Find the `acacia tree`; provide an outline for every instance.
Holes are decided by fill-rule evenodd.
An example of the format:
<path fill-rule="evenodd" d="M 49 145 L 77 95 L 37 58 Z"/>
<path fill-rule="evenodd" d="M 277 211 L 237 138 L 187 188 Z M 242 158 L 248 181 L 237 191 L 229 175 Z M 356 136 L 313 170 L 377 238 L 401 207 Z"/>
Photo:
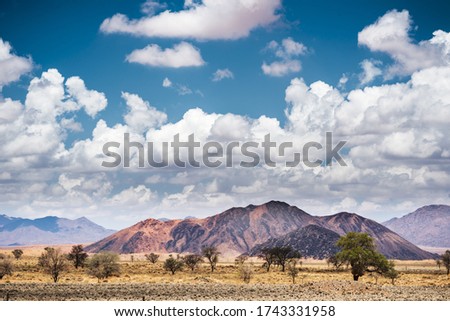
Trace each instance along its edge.
<path fill-rule="evenodd" d="M 109 252 L 101 252 L 94 255 L 88 260 L 86 265 L 87 267 L 87 274 L 98 278 L 99 283 L 101 279 L 106 279 L 112 276 L 119 276 L 120 274 L 119 255 L 115 253 Z"/>
<path fill-rule="evenodd" d="M 49 247 L 45 247 L 45 252 L 40 255 L 38 262 L 38 266 L 42 268 L 44 272 L 50 275 L 55 283 L 57 283 L 59 279 L 61 273 L 67 269 L 67 260 L 65 256 L 60 249 L 56 249 Z"/>
<path fill-rule="evenodd" d="M 275 262 L 275 256 L 271 248 L 265 248 L 263 249 L 262 249 L 260 254 L 257 256 L 261 259 L 264 260 L 264 267 L 265 267 L 267 272 L 271 271 L 270 270 L 271 265 Z"/>
<path fill-rule="evenodd" d="M 199 264 L 203 262 L 203 259 L 201 255 L 195 254 L 188 254 L 190 255 L 186 255 L 183 259 L 183 263 L 191 269 L 191 271 L 194 271 L 197 267 Z"/>
<path fill-rule="evenodd" d="M 67 257 L 70 262 L 71 260 L 73 264 L 76 269 L 78 269 L 78 267 L 84 267 L 85 262 L 88 257 L 88 255 L 84 250 L 83 246 L 81 245 L 74 245 L 72 248 L 71 252 L 69 253 Z"/>
<path fill-rule="evenodd" d="M 145 255 L 146 259 L 153 264 L 157 263 L 158 259 L 159 259 L 159 255 L 156 254 L 152 252 L 153 253 L 147 254 Z"/>
<path fill-rule="evenodd" d="M 399 272 L 395 269 L 395 265 L 393 261 L 389 261 L 389 267 L 387 271 L 386 271 L 384 275 L 391 280 L 392 285 L 395 285 L 395 280 L 399 278 L 400 276 Z"/>
<path fill-rule="evenodd" d="M 449 275 L 450 273 L 450 250 L 446 250 L 446 252 L 445 253 L 441 255 L 441 259 L 442 263 L 447 270 L 447 275 Z"/>
<path fill-rule="evenodd" d="M 4 276 L 8 275 L 12 275 L 13 269 L 13 265 L 11 261 L 9 259 L 5 258 L 1 258 L 0 261 L 0 281 Z"/>
<path fill-rule="evenodd" d="M 219 255 L 221 254 L 217 249 L 217 248 L 213 246 L 208 246 L 210 247 L 204 247 L 202 250 L 202 255 L 207 259 L 209 263 L 211 268 L 211 272 L 215 272 L 214 271 L 219 260 Z"/>
<path fill-rule="evenodd" d="M 19 260 L 23 254 L 23 251 L 20 249 L 16 249 L 12 251 L 12 253 L 16 260 Z"/>
<path fill-rule="evenodd" d="M 164 262 L 164 268 L 166 271 L 170 271 L 173 276 L 177 271 L 181 271 L 184 265 L 183 260 L 177 257 L 178 258 L 174 258 L 171 254 L 168 259 Z"/>
<path fill-rule="evenodd" d="M 281 266 L 282 270 L 282 272 L 285 272 L 286 263 L 287 263 L 289 259 L 299 259 L 301 258 L 301 254 L 297 251 L 293 250 L 291 246 L 288 246 L 284 247 L 275 247 L 271 249 L 275 259 L 275 263 Z"/>
<path fill-rule="evenodd" d="M 373 239 L 366 233 L 350 232 L 340 238 L 336 244 L 342 250 L 336 254 L 336 258 L 340 261 L 349 264 L 351 267 L 351 271 L 354 281 L 358 281 L 359 277 L 363 276 L 367 272 L 375 272 L 381 274 L 385 274 L 390 268 L 389 262 L 387 260 L 383 255 L 376 251 L 375 245 Z"/>

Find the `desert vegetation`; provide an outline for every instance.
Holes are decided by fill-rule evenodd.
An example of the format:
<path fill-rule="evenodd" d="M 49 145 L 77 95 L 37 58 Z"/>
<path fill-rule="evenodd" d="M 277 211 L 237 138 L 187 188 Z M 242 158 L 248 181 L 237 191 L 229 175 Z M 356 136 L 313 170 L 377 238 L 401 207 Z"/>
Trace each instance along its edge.
<path fill-rule="evenodd" d="M 236 257 L 221 255 L 212 260 L 215 264 L 212 272 L 211 264 L 207 258 L 200 254 L 193 253 L 180 255 L 176 253 L 168 254 L 158 253 L 158 260 L 154 264 L 146 257 L 151 253 L 135 253 L 132 260 L 131 255 L 107 253 L 90 254 L 83 264 L 76 268 L 73 261 L 67 260 L 73 247 L 66 247 L 61 249 L 23 248 L 23 254 L 20 260 L 15 260 L 10 249 L 0 250 L 0 300 L 194 300 L 450 300 L 450 279 L 447 275 L 447 270 L 438 267 L 435 260 L 417 261 L 386 261 L 387 270 L 380 274 L 370 265 L 355 283 L 351 262 L 342 262 L 339 254 L 339 269 L 323 260 L 316 260 L 309 258 L 299 258 L 297 254 L 291 254 L 285 262 L 285 272 L 275 255 L 269 257 L 270 269 L 267 271 L 267 260 L 263 257 L 250 257 L 243 255 Z M 65 263 L 56 266 L 65 266 L 59 271 L 56 284 L 54 279 L 55 262 Z M 43 261 L 51 263 L 44 265 L 48 268 L 43 268 Z"/>

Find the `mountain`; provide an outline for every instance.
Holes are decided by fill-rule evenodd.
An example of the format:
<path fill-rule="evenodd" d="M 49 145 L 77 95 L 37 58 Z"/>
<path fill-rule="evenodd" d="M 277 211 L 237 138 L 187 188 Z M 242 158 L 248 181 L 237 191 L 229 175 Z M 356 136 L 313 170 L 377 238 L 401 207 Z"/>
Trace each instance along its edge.
<path fill-rule="evenodd" d="M 342 212 L 337 214 L 329 216 L 324 216 L 320 218 L 327 228 L 341 235 L 344 235 L 349 232 L 357 232 L 368 233 L 374 240 L 378 250 L 388 258 L 417 260 L 426 259 L 431 259 L 435 257 L 435 255 L 421 249 L 381 224 L 353 213 Z"/>
<path fill-rule="evenodd" d="M 432 259 L 434 255 L 420 249 L 380 224 L 355 214 L 345 213 L 322 217 L 313 216 L 296 207 L 283 202 L 273 201 L 258 206 L 252 205 L 245 207 L 235 207 L 213 216 L 201 219 L 196 218 L 181 220 L 162 221 L 153 219 L 148 219 L 122 230 L 86 247 L 90 252 L 111 251 L 122 253 L 145 252 L 199 252 L 203 246 L 215 246 L 225 255 L 237 255 L 251 251 L 256 246 L 264 243 L 271 239 L 281 240 L 280 242 L 289 241 L 280 238 L 300 229 L 299 240 L 304 240 L 300 234 L 306 232 L 320 234 L 310 228 L 302 232 L 302 228 L 313 225 L 329 230 L 328 237 L 332 232 L 342 235 L 350 231 L 366 232 L 373 236 L 380 251 L 389 258 L 410 259 Z M 311 251 L 312 256 L 320 254 Z M 323 251 L 332 251 L 332 249 L 327 249 Z M 295 240 L 295 234 L 291 240 Z"/>
<path fill-rule="evenodd" d="M 383 223 L 383 225 L 399 234 L 406 239 L 417 245 L 435 247 L 450 247 L 450 206 L 444 205 L 430 205 L 419 208 L 419 209 L 400 218 L 394 218 Z"/>
<path fill-rule="evenodd" d="M 315 225 L 309 225 L 305 227 L 298 229 L 279 238 L 273 238 L 265 242 L 254 247 L 248 254 L 252 256 L 257 256 L 263 248 L 284 247 L 290 246 L 294 250 L 299 251 L 303 257 L 311 257 L 317 259 L 324 259 L 329 257 L 339 251 L 338 247 L 335 245 L 340 236 L 339 234 L 323 227 Z"/>
<path fill-rule="evenodd" d="M 203 246 L 216 246 L 221 252 L 233 255 L 238 255 L 251 249 L 256 245 L 264 242 L 271 238 L 281 236 L 296 229 L 312 224 L 321 225 L 318 219 L 295 207 L 282 202 L 272 201 L 259 206 L 250 205 L 244 208 L 240 207 L 231 208 L 220 214 L 202 219 L 194 218 L 182 220 L 174 220 L 163 222 L 159 220 L 149 219 L 138 223 L 126 229 L 120 231 L 90 246 L 86 249 L 95 252 L 106 250 L 124 253 L 153 251 L 162 252 L 199 252 Z"/>
<path fill-rule="evenodd" d="M 73 220 L 51 216 L 35 219 L 14 218 L 4 215 L 0 215 L 0 246 L 17 245 L 28 245 L 43 244 L 47 245 L 56 244 L 62 244 L 89 243 L 103 238 L 115 232 L 115 231 L 106 229 L 96 224 L 84 217 Z"/>

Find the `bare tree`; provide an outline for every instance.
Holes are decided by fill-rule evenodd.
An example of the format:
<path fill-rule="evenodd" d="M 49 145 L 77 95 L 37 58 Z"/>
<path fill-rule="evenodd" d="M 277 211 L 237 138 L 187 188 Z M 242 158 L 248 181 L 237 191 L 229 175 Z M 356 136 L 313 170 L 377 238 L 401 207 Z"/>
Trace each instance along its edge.
<path fill-rule="evenodd" d="M 250 281 L 254 273 L 253 264 L 253 263 L 248 264 L 242 263 L 240 263 L 239 266 L 239 275 L 244 282 L 248 284 Z"/>
<path fill-rule="evenodd" d="M 296 259 L 290 259 L 287 264 L 287 270 L 292 279 L 292 283 L 295 284 L 296 277 L 297 277 L 299 273 L 299 269 L 297 266 L 298 260 Z"/>
<path fill-rule="evenodd" d="M 12 253 L 16 260 L 19 260 L 23 254 L 23 251 L 20 249 L 16 249 L 12 251 Z"/>
<path fill-rule="evenodd" d="M 241 266 L 240 265 L 245 263 L 249 258 L 249 257 L 250 256 L 242 254 L 244 255 L 239 255 L 239 256 L 235 258 L 235 265 Z"/>
<path fill-rule="evenodd" d="M 186 265 L 193 271 L 197 268 L 199 264 L 203 262 L 203 259 L 201 255 L 195 254 L 188 254 L 190 255 L 186 255 L 183 259 L 184 264 Z"/>
<path fill-rule="evenodd" d="M 158 260 L 160 256 L 152 252 L 153 253 L 147 254 L 145 255 L 146 259 L 153 264 L 157 263 Z"/>
<path fill-rule="evenodd" d="M 12 263 L 9 259 L 5 258 L 1 258 L 3 259 L 0 259 L 0 281 L 4 276 L 8 275 L 12 275 L 13 269 L 13 265 Z"/>
<path fill-rule="evenodd" d="M 172 274 L 173 276 L 177 271 L 181 271 L 184 265 L 183 261 L 179 257 L 175 258 L 171 255 L 170 255 L 168 259 L 164 262 L 164 268 L 166 271 L 170 271 Z"/>
<path fill-rule="evenodd" d="M 119 255 L 115 253 L 109 252 L 102 252 L 94 255 L 88 260 L 87 265 L 87 273 L 92 276 L 97 277 L 98 281 L 103 280 L 101 279 L 106 279 L 112 276 L 119 276 L 120 274 Z"/>
<path fill-rule="evenodd" d="M 221 254 L 217 249 L 217 248 L 213 246 L 208 246 L 210 247 L 204 247 L 202 250 L 202 255 L 207 259 L 209 263 L 211 268 L 211 272 L 215 272 L 214 271 L 219 260 L 219 255 Z"/>
<path fill-rule="evenodd" d="M 45 247 L 45 252 L 40 255 L 38 262 L 38 266 L 42 268 L 44 272 L 50 275 L 55 283 L 58 282 L 61 273 L 67 269 L 67 261 L 65 256 L 60 249 L 56 249 L 49 247 Z"/>
<path fill-rule="evenodd" d="M 75 268 L 78 269 L 78 267 L 84 267 L 85 262 L 88 257 L 88 255 L 84 250 L 83 246 L 81 245 L 74 245 L 72 248 L 71 252 L 67 255 L 68 260 L 72 262 Z"/>

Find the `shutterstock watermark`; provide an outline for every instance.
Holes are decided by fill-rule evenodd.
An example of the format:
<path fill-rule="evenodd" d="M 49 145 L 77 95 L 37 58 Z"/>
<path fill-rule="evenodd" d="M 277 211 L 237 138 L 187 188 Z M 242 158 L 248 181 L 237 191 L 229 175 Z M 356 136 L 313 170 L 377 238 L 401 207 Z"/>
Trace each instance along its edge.
<path fill-rule="evenodd" d="M 184 168 L 188 166 L 196 168 L 201 167 L 215 168 L 220 167 L 253 167 L 264 165 L 271 167 L 281 166 L 290 167 L 295 167 L 303 164 L 308 167 L 330 166 L 336 164 L 343 166 L 348 166 L 340 153 L 347 141 L 340 141 L 333 145 L 333 132 L 326 132 L 324 145 L 316 141 L 308 141 L 299 148 L 294 147 L 294 143 L 289 141 L 281 142 L 272 141 L 270 134 L 266 134 L 263 141 L 237 141 L 225 142 L 209 141 L 202 143 L 196 140 L 194 134 L 189 135 L 186 140 L 181 140 L 179 134 L 174 135 L 172 142 L 160 142 L 158 152 L 155 147 L 156 143 L 150 141 L 145 144 L 130 140 L 130 133 L 124 133 L 123 142 L 111 141 L 104 144 L 102 149 L 103 154 L 112 160 L 103 161 L 101 165 L 107 168 L 113 168 L 121 165 L 125 168 L 136 167 L 140 168 L 151 167 L 159 168 L 168 167 L 169 165 Z M 131 162 L 133 158 L 135 161 L 132 167 Z M 321 154 L 323 157 L 316 156 Z"/>

